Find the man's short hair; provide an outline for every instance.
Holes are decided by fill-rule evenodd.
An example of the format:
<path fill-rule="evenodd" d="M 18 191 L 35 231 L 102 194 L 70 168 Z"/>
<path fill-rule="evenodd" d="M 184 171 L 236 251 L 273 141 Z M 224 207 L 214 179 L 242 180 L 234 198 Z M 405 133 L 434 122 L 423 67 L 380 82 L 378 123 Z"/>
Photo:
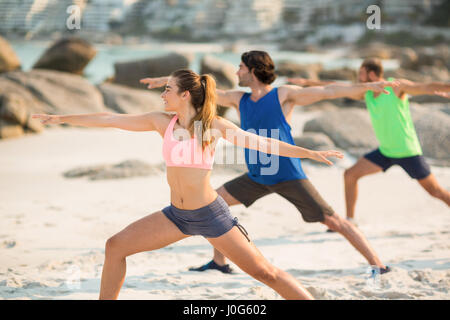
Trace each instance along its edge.
<path fill-rule="evenodd" d="M 370 59 L 365 59 L 362 64 L 361 67 L 364 67 L 368 73 L 371 71 L 373 71 L 377 77 L 381 77 L 383 74 L 383 67 L 380 59 L 374 58 L 368 58 Z"/>
<path fill-rule="evenodd" d="M 270 84 L 276 79 L 275 70 L 275 66 L 273 61 L 267 52 L 261 51 L 250 51 L 242 54 L 241 57 L 242 62 L 247 66 L 250 72 L 253 70 L 255 75 L 261 83 Z"/>

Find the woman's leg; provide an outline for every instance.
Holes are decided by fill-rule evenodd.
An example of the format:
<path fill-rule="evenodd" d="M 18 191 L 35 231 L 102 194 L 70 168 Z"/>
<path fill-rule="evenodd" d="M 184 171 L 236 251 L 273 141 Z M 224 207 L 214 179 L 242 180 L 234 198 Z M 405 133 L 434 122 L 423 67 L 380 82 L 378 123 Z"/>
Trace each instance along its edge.
<path fill-rule="evenodd" d="M 100 294 L 99 299 L 117 299 L 125 278 L 126 268 L 126 257 L 139 252 L 148 251 L 158 249 L 185 238 L 189 236 L 184 234 L 160 211 L 158 211 L 143 218 L 131 224 L 121 231 L 107 240 L 105 248 L 105 260 L 102 273 Z"/>
<path fill-rule="evenodd" d="M 262 255 L 252 242 L 249 242 L 236 226 L 220 237 L 207 239 L 212 245 L 245 272 L 257 280 L 262 282 L 270 287 L 286 299 L 313 299 L 312 295 L 293 277 L 287 273 L 270 264 Z"/>

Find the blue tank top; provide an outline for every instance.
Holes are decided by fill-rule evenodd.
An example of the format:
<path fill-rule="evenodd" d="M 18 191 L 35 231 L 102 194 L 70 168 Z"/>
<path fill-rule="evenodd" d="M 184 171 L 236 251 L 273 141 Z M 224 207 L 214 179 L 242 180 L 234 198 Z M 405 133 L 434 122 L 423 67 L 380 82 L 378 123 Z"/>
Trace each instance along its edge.
<path fill-rule="evenodd" d="M 291 132 L 291 127 L 285 119 L 278 97 L 278 89 L 274 88 L 256 102 L 250 99 L 251 93 L 244 93 L 240 101 L 239 107 L 242 129 L 259 135 L 272 138 L 277 139 L 290 144 L 295 145 Z M 245 159 L 249 171 L 248 176 L 254 181 L 261 184 L 271 185 L 285 181 L 307 178 L 302 169 L 300 158 L 292 158 L 269 154 L 255 150 L 245 149 Z"/>

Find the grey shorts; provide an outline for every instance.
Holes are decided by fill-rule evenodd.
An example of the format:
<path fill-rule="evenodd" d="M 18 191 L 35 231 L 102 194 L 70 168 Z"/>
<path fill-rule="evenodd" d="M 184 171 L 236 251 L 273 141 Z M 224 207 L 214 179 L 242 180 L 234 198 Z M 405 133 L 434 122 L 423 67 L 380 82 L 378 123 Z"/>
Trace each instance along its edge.
<path fill-rule="evenodd" d="M 172 205 L 165 207 L 162 211 L 168 219 L 172 221 L 179 229 L 183 233 L 187 235 L 200 235 L 209 238 L 215 238 L 220 236 L 231 230 L 235 226 L 237 226 L 250 242 L 250 240 L 246 231 L 239 223 L 237 218 L 233 218 L 225 201 L 219 194 L 218 197 L 211 203 L 206 206 L 193 210 L 186 210 L 177 208 Z"/>
<path fill-rule="evenodd" d="M 272 185 L 265 185 L 257 183 L 247 176 L 249 174 L 244 174 L 224 184 L 226 191 L 237 200 L 248 207 L 258 199 L 269 194 L 274 193 L 278 194 L 296 206 L 305 222 L 320 222 L 324 221 L 324 215 L 330 216 L 334 214 L 334 210 L 320 195 L 308 179 L 300 179 L 285 181 Z"/>

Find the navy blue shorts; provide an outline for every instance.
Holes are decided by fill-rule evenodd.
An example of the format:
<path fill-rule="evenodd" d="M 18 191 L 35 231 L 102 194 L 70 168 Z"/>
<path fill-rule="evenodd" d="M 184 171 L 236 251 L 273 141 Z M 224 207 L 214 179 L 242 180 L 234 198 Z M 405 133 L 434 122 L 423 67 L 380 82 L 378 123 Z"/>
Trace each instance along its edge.
<path fill-rule="evenodd" d="M 378 149 L 370 152 L 363 157 L 380 167 L 385 171 L 393 165 L 398 165 L 402 167 L 408 174 L 411 178 L 420 180 L 427 177 L 431 172 L 429 166 L 422 155 L 415 156 L 402 158 L 392 158 L 384 156 Z"/>
<path fill-rule="evenodd" d="M 186 210 L 177 208 L 172 205 L 165 207 L 162 211 L 168 219 L 172 221 L 179 229 L 183 233 L 187 235 L 200 235 L 209 238 L 215 238 L 220 236 L 231 230 L 236 225 L 239 229 L 250 242 L 246 230 L 240 225 L 237 218 L 233 218 L 229 210 L 229 207 L 223 198 L 219 194 L 218 197 L 211 203 L 206 206 L 193 210 Z"/>

